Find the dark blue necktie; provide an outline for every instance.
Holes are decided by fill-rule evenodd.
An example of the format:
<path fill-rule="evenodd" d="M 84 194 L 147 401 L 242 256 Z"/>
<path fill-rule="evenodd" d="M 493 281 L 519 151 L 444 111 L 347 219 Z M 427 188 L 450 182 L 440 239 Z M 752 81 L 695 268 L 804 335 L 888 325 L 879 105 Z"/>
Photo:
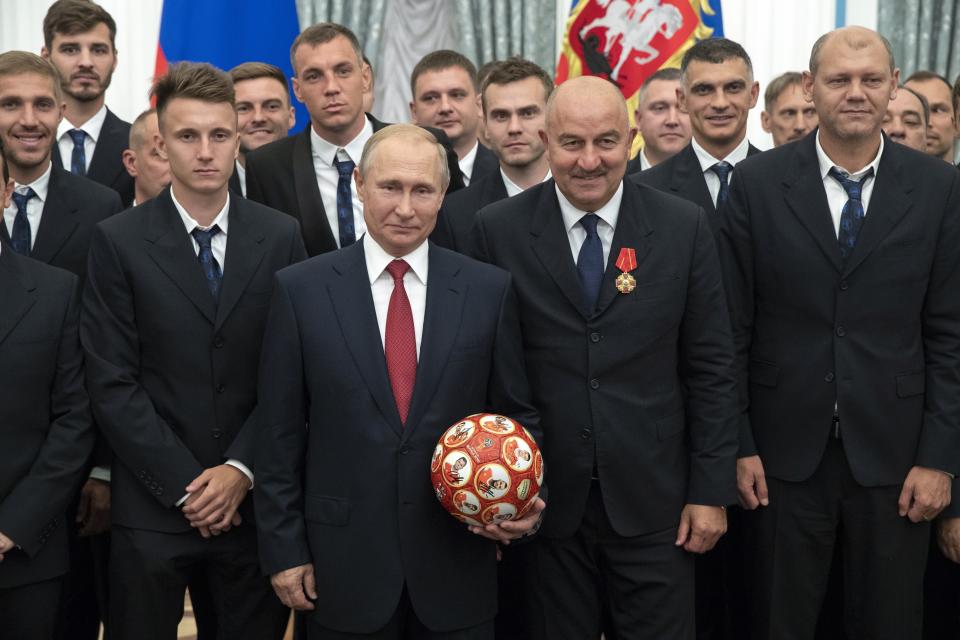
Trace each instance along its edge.
<path fill-rule="evenodd" d="M 863 185 L 867 179 L 873 175 L 872 166 L 859 181 L 850 179 L 848 175 L 841 171 L 836 166 L 829 170 L 829 175 L 837 181 L 846 191 L 848 198 L 842 209 L 838 233 L 838 241 L 842 257 L 846 259 L 852 252 L 856 244 L 865 213 L 861 198 Z"/>
<path fill-rule="evenodd" d="M 604 272 L 602 244 L 597 232 L 598 216 L 594 214 L 586 214 L 579 220 L 579 224 L 586 230 L 587 236 L 580 250 L 577 261 L 578 274 L 582 285 L 588 310 L 593 311 L 596 307 Z"/>
<path fill-rule="evenodd" d="M 211 244 L 212 238 L 220 232 L 219 226 L 215 225 L 207 230 L 196 228 L 192 230 L 191 234 L 199 246 L 198 258 L 205 276 L 208 288 L 216 303 L 218 302 L 222 279 L 222 270 L 213 254 Z"/>
<path fill-rule="evenodd" d="M 354 226 L 353 205 L 352 201 L 351 182 L 355 164 L 352 160 L 341 160 L 335 156 L 334 163 L 339 175 L 337 190 L 337 211 L 339 232 L 340 248 L 346 247 L 354 243 L 356 239 Z"/>
<path fill-rule="evenodd" d="M 17 253 L 21 255 L 29 256 L 31 249 L 31 231 L 27 214 L 27 202 L 37 194 L 31 188 L 27 188 L 26 193 L 21 193 L 16 191 L 12 194 L 12 198 L 17 208 L 17 212 L 15 217 L 11 235 L 11 248 Z"/>
<path fill-rule="evenodd" d="M 719 178 L 720 184 L 715 207 L 719 210 L 722 204 L 726 202 L 729 191 L 729 183 L 728 179 L 729 175 L 733 169 L 733 165 L 725 161 L 721 161 L 708 168 Z"/>
<path fill-rule="evenodd" d="M 86 176 L 86 167 L 85 144 L 86 134 L 83 130 L 77 129 L 67 131 L 74 144 L 71 158 L 71 173 L 75 175 L 82 176 Z"/>

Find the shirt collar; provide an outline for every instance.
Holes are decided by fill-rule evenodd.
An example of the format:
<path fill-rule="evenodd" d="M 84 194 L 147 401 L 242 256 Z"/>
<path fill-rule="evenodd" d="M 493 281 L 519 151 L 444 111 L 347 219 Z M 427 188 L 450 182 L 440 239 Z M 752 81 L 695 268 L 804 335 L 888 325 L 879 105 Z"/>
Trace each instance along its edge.
<path fill-rule="evenodd" d="M 190 215 L 177 199 L 171 185 L 170 193 L 173 203 L 179 214 L 188 234 L 192 232 L 196 227 L 205 230 L 212 228 L 215 225 L 219 227 L 221 233 L 226 237 L 228 230 L 228 213 L 230 205 L 230 195 L 228 190 L 226 200 L 223 207 L 208 227 L 201 227 L 197 221 L 190 216 Z"/>
<path fill-rule="evenodd" d="M 81 129 L 92 139 L 95 144 L 98 140 L 107 114 L 107 108 L 105 103 L 98 112 L 84 123 L 79 126 L 72 124 L 65 116 L 61 121 L 58 127 L 57 136 L 58 140 L 67 135 L 70 130 L 75 129 Z"/>
<path fill-rule="evenodd" d="M 878 151 L 876 155 L 872 161 L 862 168 L 855 172 L 852 172 L 848 169 L 835 164 L 829 157 L 821 145 L 819 128 L 815 140 L 815 144 L 819 166 L 821 178 L 825 180 L 831 168 L 836 166 L 843 172 L 848 174 L 851 179 L 858 179 L 872 168 L 875 180 L 878 170 L 880 161 L 884 148 L 884 136 L 880 135 L 880 143 Z"/>
<path fill-rule="evenodd" d="M 615 230 L 619 214 L 623 193 L 623 184 L 621 180 L 616 191 L 607 203 L 593 213 Z M 555 185 L 565 228 L 568 234 L 584 215 L 591 213 L 577 209 L 563 194 L 559 188 Z"/>
<path fill-rule="evenodd" d="M 469 180 L 472 174 L 472 169 L 478 152 L 479 142 L 477 141 L 469 152 L 465 154 L 463 158 L 459 159 L 458 163 L 463 174 Z"/>
<path fill-rule="evenodd" d="M 410 269 L 423 285 L 427 285 L 428 267 L 428 250 L 429 244 L 426 240 L 411 252 L 400 258 L 390 255 L 373 239 L 369 233 L 365 233 L 362 240 L 369 281 L 371 285 L 378 279 L 392 261 L 396 259 L 403 259 L 409 265 Z"/>
<path fill-rule="evenodd" d="M 514 183 L 507 175 L 501 166 L 500 172 L 508 197 L 512 197 L 526 190 Z M 546 182 L 552 178 L 552 173 L 549 168 L 545 176 L 541 182 Z"/>
<path fill-rule="evenodd" d="M 28 187 L 33 189 L 36 198 L 41 202 L 46 202 L 49 189 L 49 182 L 52 170 L 52 161 L 48 161 L 48 166 L 44 173 L 33 182 L 25 185 L 20 183 L 15 183 L 15 192 L 24 193 Z"/>
<path fill-rule="evenodd" d="M 320 159 L 325 166 L 333 166 L 334 160 L 339 149 L 344 149 L 349 157 L 355 164 L 359 163 L 365 143 L 373 134 L 373 128 L 370 119 L 364 116 L 365 124 L 356 137 L 346 145 L 341 147 L 333 144 L 322 138 L 310 124 L 311 145 L 313 157 Z"/>
<path fill-rule="evenodd" d="M 645 153 L 645 149 L 640 150 L 640 167 L 641 171 L 651 168 L 653 166 L 650 162 Z"/>
<path fill-rule="evenodd" d="M 707 171 L 718 162 L 725 161 L 734 166 L 747 157 L 749 149 L 749 142 L 746 136 L 740 142 L 725 158 L 715 158 L 708 152 L 697 142 L 695 137 L 691 139 L 691 143 L 703 172 Z"/>

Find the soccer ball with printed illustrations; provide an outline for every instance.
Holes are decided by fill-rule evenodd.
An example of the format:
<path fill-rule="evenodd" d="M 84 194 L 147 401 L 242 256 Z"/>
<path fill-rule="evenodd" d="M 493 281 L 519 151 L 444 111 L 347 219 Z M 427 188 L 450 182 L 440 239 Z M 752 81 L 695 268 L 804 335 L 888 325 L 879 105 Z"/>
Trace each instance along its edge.
<path fill-rule="evenodd" d="M 543 482 L 544 466 L 542 455 L 532 435 L 516 421 L 498 414 L 481 413 L 468 416 L 446 430 L 435 448 L 431 462 L 431 482 L 440 503 L 454 518 L 466 524 L 480 526 L 521 518 L 529 511 L 537 497 Z"/>

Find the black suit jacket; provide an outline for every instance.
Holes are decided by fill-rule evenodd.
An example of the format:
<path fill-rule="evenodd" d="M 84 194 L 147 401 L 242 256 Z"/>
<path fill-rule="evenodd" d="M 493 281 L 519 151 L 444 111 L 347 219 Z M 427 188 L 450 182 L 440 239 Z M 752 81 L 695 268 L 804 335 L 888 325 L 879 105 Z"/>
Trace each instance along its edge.
<path fill-rule="evenodd" d="M 496 565 L 494 544 L 470 532 L 440 507 L 429 479 L 431 457 L 443 430 L 468 414 L 489 410 L 515 417 L 539 438 L 539 420 L 531 406 L 523 365 L 517 311 L 508 273 L 435 246 L 429 246 L 429 277 L 422 340 L 414 392 L 406 425 L 401 424 L 391 389 L 361 242 L 279 272 L 267 327 L 260 378 L 261 437 L 257 449 L 258 480 L 255 491 L 262 568 L 269 574 L 310 562 L 316 567 L 318 597 L 314 617 L 326 627 L 352 633 L 370 633 L 383 626 L 394 612 L 405 584 L 418 618 L 433 631 L 448 631 L 490 620 L 496 611 Z"/>
<path fill-rule="evenodd" d="M 184 495 L 184 489 L 202 470 L 235 458 L 253 470 L 254 427 L 252 418 L 256 405 L 256 371 L 274 272 L 306 257 L 296 223 L 288 217 L 242 198 L 231 197 L 225 266 L 219 304 L 213 301 L 191 242 L 167 189 L 158 197 L 98 225 L 91 247 L 89 277 L 85 291 L 81 333 L 87 357 L 87 383 L 96 420 L 114 450 L 112 511 L 114 523 L 133 528 L 170 532 L 190 531 L 189 523 L 174 506 Z"/>
<path fill-rule="evenodd" d="M 100 135 L 96 143 L 93 157 L 90 159 L 86 177 L 117 192 L 124 206 L 128 206 L 133 202 L 135 194 L 134 179 L 128 173 L 122 162 L 122 152 L 129 148 L 129 136 L 131 124 L 120 119 L 108 109 Z M 69 161 L 65 167 L 58 146 L 55 142 L 52 155 L 55 166 L 69 171 Z"/>
<path fill-rule="evenodd" d="M 241 185 L 239 173 L 235 165 L 234 171 L 231 175 L 228 183 L 231 194 L 234 194 L 240 197 L 244 197 L 243 190 L 243 185 Z"/>
<path fill-rule="evenodd" d="M 494 173 L 498 173 L 499 165 L 499 160 L 493 152 L 482 144 L 478 142 L 478 146 L 477 151 L 471 171 L 470 182 L 471 187 L 477 181 Z"/>
<path fill-rule="evenodd" d="M 732 317 L 741 395 L 740 456 L 760 455 L 768 475 L 788 481 L 802 481 L 815 472 L 828 442 L 835 402 L 838 407 L 844 451 L 855 479 L 864 486 L 900 485 L 913 464 L 960 473 L 960 210 L 960 177 L 951 165 L 886 140 L 857 246 L 846 261 L 842 260 L 817 160 L 814 134 L 740 163 L 734 174 L 719 236 Z"/>
<path fill-rule="evenodd" d="M 68 571 L 68 549 L 64 513 L 81 480 L 94 439 L 87 397 L 83 387 L 83 361 L 78 332 L 77 276 L 17 255 L 6 244 L 0 251 L 0 381 L 0 491 L 0 530 L 21 547 L 8 553 L 0 566 L 0 589 L 51 579 Z"/>
<path fill-rule="evenodd" d="M 467 253 L 470 245 L 470 236 L 476 213 L 487 205 L 509 197 L 501 175 L 498 171 L 489 174 L 474 182 L 466 189 L 447 195 L 444 199 L 438 215 L 435 229 L 430 238 L 440 246 L 462 253 Z"/>
<path fill-rule="evenodd" d="M 113 191 L 86 178 L 78 177 L 54 165 L 51 171 L 47 200 L 44 205 L 39 226 L 30 257 L 48 264 L 65 269 L 79 276 L 82 287 L 86 273 L 88 249 L 94 228 L 98 223 L 123 209 L 120 197 Z M 0 226 L 0 235 L 8 244 L 10 238 L 5 224 Z"/>
<path fill-rule="evenodd" d="M 630 179 L 639 184 L 645 184 L 661 191 L 675 195 L 698 205 L 707 213 L 712 229 L 716 234 L 718 217 L 716 216 L 717 210 L 711 197 L 698 159 L 691 143 L 672 157 L 644 171 L 630 175 Z M 762 152 L 750 143 L 749 144 L 747 158 Z"/>
<path fill-rule="evenodd" d="M 309 123 L 300 133 L 275 141 L 247 154 L 246 159 L 246 185 L 248 198 L 293 216 L 300 223 L 308 255 L 313 256 L 336 250 L 338 245 L 325 213 L 314 167 L 311 143 L 311 126 Z M 448 151 L 448 164 L 451 168 L 451 190 L 463 187 L 462 176 L 449 140 L 442 130 L 426 127 Z M 389 125 L 367 114 L 375 132 Z"/>
<path fill-rule="evenodd" d="M 735 501 L 735 390 L 732 364 L 733 352 L 716 248 L 704 212 L 696 205 L 624 180 L 622 204 L 596 311 L 587 310 L 560 209 L 553 179 L 479 211 L 473 233 L 473 250 L 478 257 L 511 271 L 519 298 L 526 362 L 538 410 L 546 428 L 544 458 L 549 470 L 550 502 L 540 534 L 558 538 L 573 535 L 583 518 L 595 459 L 604 501 L 612 526 L 623 537 L 676 527 L 684 504 L 725 505 Z M 636 290 L 624 296 L 615 287 L 617 256 L 624 247 L 637 251 Z"/>

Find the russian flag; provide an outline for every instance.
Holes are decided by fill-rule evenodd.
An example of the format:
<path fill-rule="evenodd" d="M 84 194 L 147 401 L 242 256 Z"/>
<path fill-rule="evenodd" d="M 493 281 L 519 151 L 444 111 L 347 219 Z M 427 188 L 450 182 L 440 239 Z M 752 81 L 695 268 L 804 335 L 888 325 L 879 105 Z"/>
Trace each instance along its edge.
<path fill-rule="evenodd" d="M 208 62 L 226 71 L 243 62 L 257 61 L 273 64 L 283 70 L 289 80 L 293 74 L 289 58 L 289 49 L 300 30 L 295 0 L 273 0 L 269 2 L 245 0 L 164 0 L 154 76 L 159 77 L 165 73 L 169 64 L 179 61 Z M 291 100 L 297 110 L 297 124 L 302 125 L 310 121 L 307 112 L 293 96 L 291 87 Z"/>

